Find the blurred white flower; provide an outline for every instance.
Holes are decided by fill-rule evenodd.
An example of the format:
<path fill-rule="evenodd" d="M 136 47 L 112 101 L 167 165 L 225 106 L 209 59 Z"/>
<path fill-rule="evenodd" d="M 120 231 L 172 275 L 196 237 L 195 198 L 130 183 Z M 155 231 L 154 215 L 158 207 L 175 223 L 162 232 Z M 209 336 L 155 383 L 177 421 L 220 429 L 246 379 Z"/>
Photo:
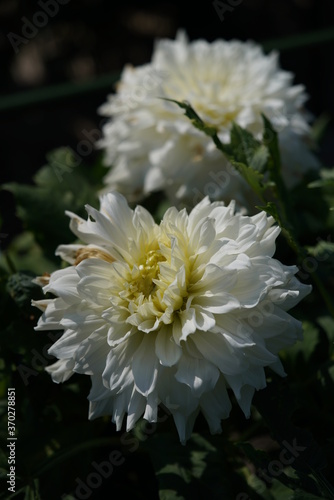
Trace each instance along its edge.
<path fill-rule="evenodd" d="M 172 413 L 182 443 L 189 439 L 197 414 L 202 411 L 213 434 L 221 431 L 221 420 L 229 416 L 231 405 L 228 389 L 232 391 L 247 418 L 254 392 L 267 386 L 264 367 L 268 366 L 281 375 L 285 373 L 278 356 L 280 350 L 294 343 L 302 334 L 301 323 L 286 312 L 310 292 L 311 287 L 300 283 L 295 277 L 297 267 L 284 265 L 272 258 L 275 250 L 275 240 L 280 230 L 263 211 L 252 217 L 234 213 L 234 204 L 227 205 L 204 198 L 188 215 L 186 210 L 168 209 L 158 226 L 144 207 L 129 208 L 124 197 L 116 192 L 101 197 L 101 210 L 86 206 L 89 217 L 86 221 L 71 213 L 71 230 L 86 244 L 60 245 L 56 253 L 72 265 L 52 273 L 43 290 L 54 294 L 56 298 L 33 302 L 43 311 L 35 330 L 64 330 L 62 336 L 49 350 L 59 361 L 47 368 L 55 382 L 64 382 L 75 372 L 92 376 L 89 418 L 110 414 L 119 431 L 126 413 L 126 429 L 131 430 L 141 415 L 151 423 L 157 420 L 158 404 L 163 403 Z"/>
<path fill-rule="evenodd" d="M 189 43 L 184 33 L 179 33 L 176 40 L 161 40 L 156 43 L 151 63 L 136 68 L 125 66 L 115 94 L 109 96 L 107 102 L 100 107 L 99 112 L 110 119 L 103 127 L 103 137 L 97 144 L 105 150 L 104 164 L 112 167 L 105 178 L 106 190 L 117 190 L 126 195 L 129 200 L 139 200 L 154 191 L 164 190 L 174 205 L 182 201 L 191 208 L 207 194 L 213 200 L 221 199 L 227 202 L 234 198 L 240 206 L 252 209 L 250 189 L 214 145 L 210 138 L 195 128 L 177 105 L 159 98 L 168 98 L 188 101 L 205 122 L 218 127 L 220 140 L 228 143 L 232 120 L 252 133 L 261 140 L 263 129 L 262 112 L 268 117 L 279 134 L 283 167 L 283 176 L 289 188 L 301 180 L 306 170 L 318 167 L 318 161 L 308 149 L 310 131 L 303 105 L 307 97 L 303 85 L 292 86 L 293 75 L 279 68 L 278 53 L 264 54 L 261 47 L 251 42 L 229 41 L 218 40 L 212 43 L 200 40 Z"/>

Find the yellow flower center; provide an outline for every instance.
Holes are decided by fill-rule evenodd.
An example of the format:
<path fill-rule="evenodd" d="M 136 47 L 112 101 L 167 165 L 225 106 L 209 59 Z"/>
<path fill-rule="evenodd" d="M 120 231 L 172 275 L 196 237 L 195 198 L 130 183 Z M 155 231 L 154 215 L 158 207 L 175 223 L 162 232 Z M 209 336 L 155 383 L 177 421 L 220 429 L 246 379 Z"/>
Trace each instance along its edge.
<path fill-rule="evenodd" d="M 133 292 L 137 292 L 142 293 L 145 297 L 149 297 L 153 293 L 156 286 L 153 280 L 157 278 L 159 273 L 159 263 L 166 260 L 159 249 L 154 250 L 150 250 L 142 260 L 139 264 L 138 270 L 134 276 L 133 275 L 132 285 L 131 287 Z"/>

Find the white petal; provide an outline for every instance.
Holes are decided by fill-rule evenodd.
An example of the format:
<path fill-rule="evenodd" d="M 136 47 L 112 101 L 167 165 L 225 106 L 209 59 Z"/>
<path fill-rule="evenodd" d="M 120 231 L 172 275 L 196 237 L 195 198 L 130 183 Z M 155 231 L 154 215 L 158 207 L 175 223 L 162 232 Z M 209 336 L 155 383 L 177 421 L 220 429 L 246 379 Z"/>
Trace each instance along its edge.
<path fill-rule="evenodd" d="M 106 364 L 106 357 L 109 351 L 109 347 L 107 343 L 104 335 L 93 333 L 90 337 L 82 342 L 74 354 L 74 359 L 76 362 L 74 371 L 85 374 L 90 375 L 97 373 L 102 373 Z"/>
<path fill-rule="evenodd" d="M 219 377 L 219 370 L 207 360 L 203 359 L 192 358 L 189 356 L 183 355 L 178 365 L 178 368 L 175 377 L 179 382 L 188 385 L 196 397 L 201 397 L 203 393 L 213 390 Z"/>
<path fill-rule="evenodd" d="M 57 341 L 49 348 L 48 353 L 56 357 L 60 358 L 65 358 L 65 359 L 73 357 L 81 341 L 82 341 L 86 338 L 76 331 L 72 330 L 67 330 L 58 341 Z"/>
<path fill-rule="evenodd" d="M 45 368 L 45 369 L 51 376 L 53 381 L 57 383 L 62 383 L 69 379 L 73 374 L 74 361 L 71 359 L 63 359 L 65 360 L 60 360 Z"/>
<path fill-rule="evenodd" d="M 179 317 L 181 321 L 182 334 L 180 338 L 180 340 L 186 340 L 188 335 L 193 333 L 195 332 L 197 328 L 196 321 L 196 314 L 194 308 L 190 308 L 192 309 L 181 311 L 183 312 L 179 313 Z"/>
<path fill-rule="evenodd" d="M 250 414 L 251 404 L 255 390 L 254 388 L 248 385 L 244 385 L 241 389 L 240 397 L 238 399 L 238 403 L 240 407 L 244 413 L 246 418 L 250 418 Z"/>
<path fill-rule="evenodd" d="M 195 297 L 193 301 L 196 305 L 198 304 L 201 308 L 205 309 L 210 312 L 216 314 L 224 314 L 236 310 L 238 310 L 241 306 L 238 298 L 231 294 L 222 291 L 218 294 L 214 295 L 203 295 Z"/>
<path fill-rule="evenodd" d="M 111 399 L 111 394 L 108 388 L 105 387 L 102 382 L 102 378 L 101 374 L 94 374 L 91 378 L 91 382 L 92 384 L 90 392 L 87 398 L 91 401 L 98 401 L 100 400 Z"/>
<path fill-rule="evenodd" d="M 155 334 L 152 339 L 150 334 L 144 334 L 142 341 L 135 353 L 133 358 L 132 369 L 136 388 L 143 396 L 147 396 L 154 390 L 158 373 L 158 359 L 155 353 Z"/>
<path fill-rule="evenodd" d="M 191 436 L 195 421 L 199 413 L 199 409 L 196 409 L 193 413 L 187 416 L 179 412 L 173 412 L 173 417 L 179 436 L 181 444 L 185 446 L 186 442 Z"/>
<path fill-rule="evenodd" d="M 160 363 L 165 366 L 172 366 L 176 364 L 179 360 L 182 354 L 182 350 L 180 346 L 176 344 L 172 335 L 172 328 L 168 326 L 164 327 L 161 327 L 157 335 L 155 346 L 155 351 Z"/>
<path fill-rule="evenodd" d="M 60 321 L 61 321 L 68 306 L 64 300 L 60 298 L 50 299 L 32 302 L 32 305 L 34 305 L 40 309 L 43 310 L 43 314 L 41 315 L 35 328 L 36 331 L 51 330 L 56 330 L 63 329 L 60 325 Z"/>
<path fill-rule="evenodd" d="M 156 394 L 154 393 L 150 393 L 147 398 L 147 402 L 145 410 L 143 417 L 145 419 L 149 422 L 157 422 L 158 414 L 158 399 Z"/>
<path fill-rule="evenodd" d="M 114 402 L 112 398 L 110 398 L 112 397 L 97 401 L 90 401 L 89 406 L 89 411 L 88 416 L 89 420 L 93 420 L 99 417 L 107 415 L 111 415 L 113 410 L 113 406 Z"/>
<path fill-rule="evenodd" d="M 143 414 L 145 410 L 147 398 L 143 397 L 134 387 L 133 393 L 128 407 L 128 413 L 126 427 L 126 431 L 129 432 L 135 425 L 138 420 Z"/>
<path fill-rule="evenodd" d="M 137 334 L 123 342 L 112 348 L 109 353 L 106 360 L 106 366 L 102 375 L 105 386 L 109 388 L 112 393 L 116 393 L 120 392 L 133 383 L 133 377 L 131 368 L 133 357 L 141 342 L 142 338 L 140 334 Z"/>
<path fill-rule="evenodd" d="M 216 334 L 209 332 L 203 333 L 199 332 L 192 336 L 192 338 L 197 348 L 202 353 L 203 357 L 218 367 L 223 374 L 228 374 L 232 375 L 238 373 L 240 370 L 241 361 L 237 356 L 230 351 L 228 345 L 220 334 Z"/>
<path fill-rule="evenodd" d="M 76 303 L 80 300 L 79 295 L 77 289 L 77 285 L 79 281 L 79 278 L 76 271 L 74 267 L 68 267 L 61 270 L 56 271 L 51 274 L 49 284 L 43 288 L 44 293 L 49 292 L 63 299 L 68 305 Z"/>
<path fill-rule="evenodd" d="M 232 405 L 227 392 L 225 384 L 222 377 L 220 377 L 213 391 L 207 392 L 203 394 L 200 400 L 200 404 L 201 410 L 209 424 L 211 434 L 216 434 L 221 432 L 221 419 L 225 419 L 229 417 L 230 412 L 232 408 Z"/>

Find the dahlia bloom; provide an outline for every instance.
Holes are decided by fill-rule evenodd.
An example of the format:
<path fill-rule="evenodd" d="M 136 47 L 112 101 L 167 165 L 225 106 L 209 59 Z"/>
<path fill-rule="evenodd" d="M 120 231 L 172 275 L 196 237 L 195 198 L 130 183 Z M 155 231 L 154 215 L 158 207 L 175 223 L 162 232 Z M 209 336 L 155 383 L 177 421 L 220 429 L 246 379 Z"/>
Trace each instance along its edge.
<path fill-rule="evenodd" d="M 212 43 L 200 40 L 189 43 L 184 33 L 179 33 L 176 40 L 161 40 L 156 43 L 151 63 L 134 68 L 128 65 L 124 69 L 116 91 L 99 109 L 100 113 L 110 119 L 103 127 L 103 137 L 97 144 L 105 150 L 104 163 L 111 168 L 105 178 L 106 189 L 122 192 L 129 200 L 137 201 L 154 191 L 164 190 L 173 205 L 182 203 L 186 206 L 192 207 L 207 194 L 213 200 L 236 200 L 239 206 L 249 210 L 254 209 L 254 201 L 248 186 L 214 145 L 210 138 L 195 128 L 175 104 L 158 98 L 165 98 L 188 101 L 206 123 L 218 128 L 219 137 L 223 143 L 229 142 L 230 132 L 233 121 L 249 131 L 258 139 L 262 139 L 263 127 L 261 113 L 265 114 L 279 134 L 284 178 L 289 188 L 300 182 L 306 170 L 318 167 L 318 161 L 308 149 L 310 131 L 303 105 L 307 98 L 303 85 L 292 85 L 293 75 L 279 68 L 277 52 L 266 56 L 260 47 L 252 42 L 228 41 L 218 40 Z"/>
<path fill-rule="evenodd" d="M 47 369 L 56 383 L 64 382 L 75 372 L 91 376 L 89 419 L 110 414 L 119 431 L 126 413 L 126 429 L 131 430 L 140 417 L 155 423 L 160 402 L 171 411 L 182 443 L 189 438 L 197 415 L 201 410 L 213 434 L 221 431 L 221 420 L 229 416 L 231 405 L 229 391 L 233 392 L 243 412 L 248 418 L 254 391 L 266 387 L 265 366 L 284 376 L 284 371 L 278 355 L 279 351 L 302 337 L 301 323 L 286 312 L 310 292 L 311 287 L 300 283 L 296 278 L 297 267 L 284 265 L 274 258 L 275 240 L 280 230 L 263 211 L 252 217 L 234 213 L 234 204 L 211 203 L 206 196 L 188 215 L 186 210 L 168 209 L 158 226 L 147 210 L 140 206 L 130 210 L 124 197 L 117 193 L 109 193 L 101 197 L 100 210 L 85 206 L 89 216 L 87 221 L 70 212 L 70 228 L 83 244 L 60 245 L 56 253 L 71 265 L 41 279 L 44 292 L 49 292 L 57 297 L 34 302 L 43 312 L 35 330 L 64 330 L 63 334 L 48 351 L 59 360 Z"/>

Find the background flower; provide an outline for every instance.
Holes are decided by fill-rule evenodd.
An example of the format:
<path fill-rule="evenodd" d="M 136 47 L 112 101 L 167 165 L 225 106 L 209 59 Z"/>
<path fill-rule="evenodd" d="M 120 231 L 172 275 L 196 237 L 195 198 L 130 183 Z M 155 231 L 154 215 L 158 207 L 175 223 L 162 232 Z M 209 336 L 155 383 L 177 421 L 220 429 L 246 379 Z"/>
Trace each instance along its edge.
<path fill-rule="evenodd" d="M 64 382 L 75 372 L 92 376 L 89 418 L 110 414 L 119 431 L 126 413 L 128 431 L 141 416 L 151 422 L 156 422 L 159 402 L 171 411 L 182 442 L 189 438 L 197 415 L 202 411 L 213 434 L 221 431 L 220 420 L 229 416 L 231 405 L 227 389 L 231 389 L 246 416 L 250 416 L 250 406 L 254 391 L 266 387 L 264 367 L 268 366 L 281 375 L 285 374 L 277 353 L 301 337 L 301 324 L 286 312 L 310 292 L 310 286 L 301 284 L 295 277 L 297 267 L 284 265 L 272 258 L 279 229 L 264 212 L 251 217 L 234 212 L 234 204 L 210 203 L 207 197 L 189 213 L 169 208 L 159 226 L 145 209 L 139 206 L 131 211 L 122 195 L 110 193 L 101 198 L 100 212 L 87 205 L 88 218 L 87 222 L 70 212 L 71 230 L 86 244 L 60 245 L 56 253 L 72 265 L 52 273 L 44 291 L 54 294 L 57 298 L 34 302 L 43 312 L 36 330 L 64 329 L 63 335 L 48 351 L 60 360 L 47 369 L 56 382 Z"/>
<path fill-rule="evenodd" d="M 136 68 L 125 66 L 115 95 L 111 95 L 99 111 L 112 120 L 103 126 L 104 137 L 98 144 L 105 149 L 105 164 L 113 167 L 104 179 L 108 190 L 116 189 L 122 192 L 130 199 L 137 200 L 155 190 L 164 190 L 174 205 L 182 200 L 188 205 L 193 206 L 206 194 L 213 199 L 234 200 L 251 210 L 252 199 L 249 188 L 208 138 L 201 131 L 196 130 L 174 103 L 164 101 L 158 97 L 189 101 L 204 121 L 218 128 L 220 140 L 229 143 L 229 132 L 234 121 L 251 132 L 260 139 L 263 131 L 261 113 L 266 115 L 279 133 L 284 178 L 289 188 L 300 181 L 307 170 L 318 166 L 318 161 L 308 149 L 310 132 L 304 107 L 306 96 L 303 85 L 292 86 L 293 75 L 279 68 L 277 52 L 263 55 L 261 47 L 251 42 L 217 40 L 212 43 L 202 40 L 189 43 L 184 33 L 180 32 L 175 40 L 161 40 L 156 43 L 151 63 Z"/>

